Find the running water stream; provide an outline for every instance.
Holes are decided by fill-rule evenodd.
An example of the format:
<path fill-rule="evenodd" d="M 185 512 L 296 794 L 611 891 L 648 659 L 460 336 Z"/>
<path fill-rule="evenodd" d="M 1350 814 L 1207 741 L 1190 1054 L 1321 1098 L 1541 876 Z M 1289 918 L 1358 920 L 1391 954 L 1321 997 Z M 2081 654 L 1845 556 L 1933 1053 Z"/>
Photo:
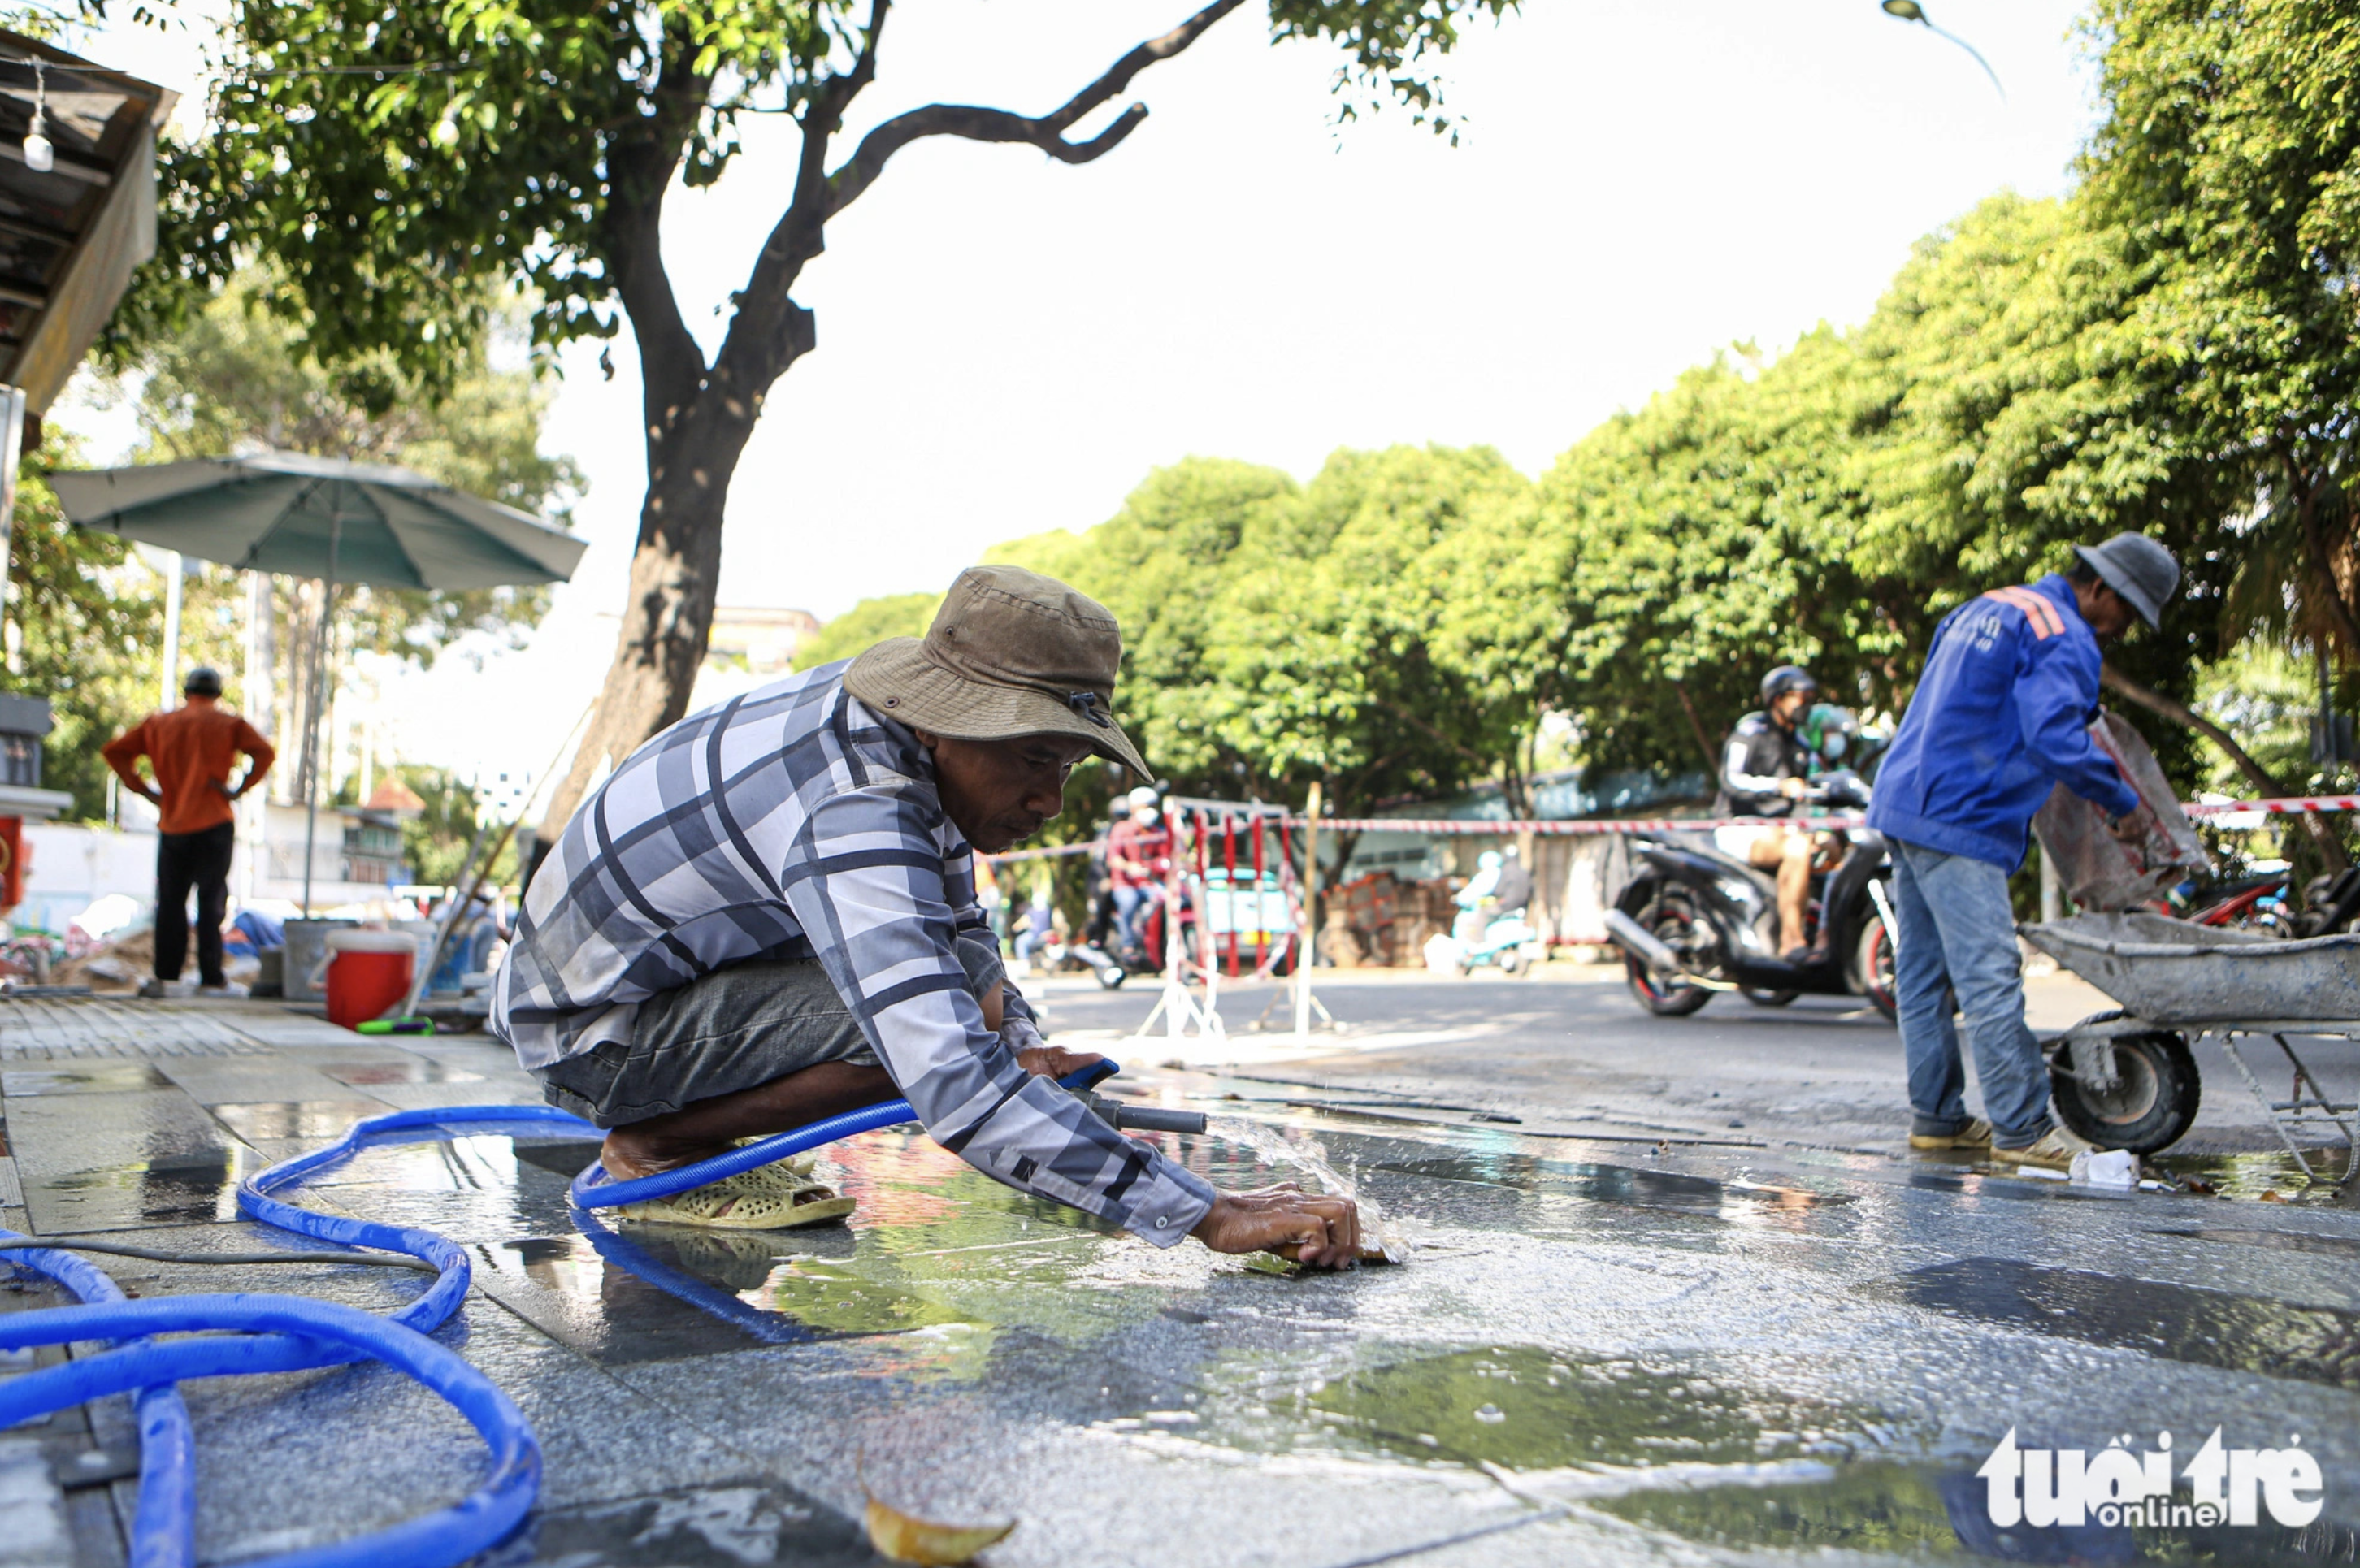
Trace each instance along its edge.
<path fill-rule="evenodd" d="M 1359 1193 L 1357 1182 L 1338 1172 L 1328 1159 L 1324 1148 L 1314 1138 L 1290 1139 L 1274 1126 L 1238 1117 L 1214 1117 L 1207 1122 L 1207 1133 L 1252 1152 L 1269 1163 L 1305 1172 L 1322 1193 L 1352 1199 L 1359 1212 L 1363 1258 L 1377 1256 L 1391 1263 L 1406 1263 L 1415 1246 L 1397 1223 L 1390 1219 L 1375 1201 Z"/>

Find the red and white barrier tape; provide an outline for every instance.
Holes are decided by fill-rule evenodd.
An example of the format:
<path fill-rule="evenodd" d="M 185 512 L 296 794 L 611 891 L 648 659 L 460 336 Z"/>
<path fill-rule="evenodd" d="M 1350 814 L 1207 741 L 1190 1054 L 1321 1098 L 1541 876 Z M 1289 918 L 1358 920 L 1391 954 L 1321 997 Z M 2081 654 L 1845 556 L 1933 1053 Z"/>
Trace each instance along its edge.
<path fill-rule="evenodd" d="M 1796 818 L 1750 817 L 1710 818 L 1497 821 L 1461 819 L 1370 819 L 1320 818 L 1318 824 L 1323 831 L 1386 832 L 1416 834 L 1473 834 L 1502 836 L 1528 832 L 1540 835 L 1572 836 L 1709 831 L 1720 827 L 1784 827 L 1800 823 L 1817 829 L 1847 829 L 1866 826 L 1866 817 L 1859 812 Z M 1305 826 L 1307 819 L 1289 817 L 1289 825 Z"/>
<path fill-rule="evenodd" d="M 1528 832 L 1540 835 L 1587 835 L 1705 832 L 1722 827 L 1766 827 L 1802 824 L 1816 829 L 1852 829 L 1868 825 L 1864 813 L 1836 813 L 1799 818 L 1760 817 L 1493 821 L 1463 819 L 1320 819 L 1319 826 L 1326 831 L 1402 833 L 1415 834 L 1503 836 Z M 2192 817 L 2252 813 L 2293 815 L 2360 811 L 2360 795 L 2337 795 L 2221 802 L 2184 802 L 2182 809 Z M 1306 818 L 1288 817 L 1290 825 L 1305 826 Z"/>
<path fill-rule="evenodd" d="M 1767 817 L 1554 820 L 1403 819 L 1319 818 L 1318 825 L 1323 831 L 1397 833 L 1413 834 L 1504 836 L 1527 832 L 1546 837 L 1704 832 L 1724 827 L 1783 827 L 1801 823 L 1816 830 L 1847 830 L 1868 825 L 1863 813 L 1838 813 L 1796 819 Z M 2333 795 L 2218 802 L 2182 802 L 2182 809 L 2192 817 L 2242 814 L 2297 815 L 2360 811 L 2360 795 Z M 1087 854 L 1095 845 L 1080 844 L 1016 851 L 980 858 L 999 862 Z M 1307 827 L 1309 819 L 1292 814 L 1281 820 L 1293 828 Z"/>
<path fill-rule="evenodd" d="M 2219 815 L 2253 812 L 2270 814 L 2314 814 L 2360 811 L 2360 795 L 2333 795 L 2212 803 L 2183 803 L 2183 810 L 2191 815 Z"/>

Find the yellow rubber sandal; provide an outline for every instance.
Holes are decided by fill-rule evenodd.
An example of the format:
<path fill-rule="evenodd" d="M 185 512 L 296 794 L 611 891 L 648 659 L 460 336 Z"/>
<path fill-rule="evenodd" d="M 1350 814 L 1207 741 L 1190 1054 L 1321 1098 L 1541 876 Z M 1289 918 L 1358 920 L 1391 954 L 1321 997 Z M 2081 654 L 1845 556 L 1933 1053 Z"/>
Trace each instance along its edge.
<path fill-rule="evenodd" d="M 843 1219 L 854 1211 L 855 1202 L 781 1161 L 665 1198 L 621 1206 L 615 1211 L 618 1218 L 638 1222 L 743 1230 L 772 1230 L 809 1226 Z"/>

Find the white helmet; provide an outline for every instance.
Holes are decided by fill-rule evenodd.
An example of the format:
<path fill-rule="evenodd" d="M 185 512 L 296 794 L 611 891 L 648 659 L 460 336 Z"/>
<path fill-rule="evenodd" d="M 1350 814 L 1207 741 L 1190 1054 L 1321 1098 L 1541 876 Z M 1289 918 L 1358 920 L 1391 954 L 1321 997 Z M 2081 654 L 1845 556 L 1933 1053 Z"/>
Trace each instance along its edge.
<path fill-rule="evenodd" d="M 1136 809 L 1142 806 L 1154 807 L 1159 804 L 1159 794 L 1153 786 L 1142 785 L 1133 789 L 1127 797 L 1131 806 Z"/>

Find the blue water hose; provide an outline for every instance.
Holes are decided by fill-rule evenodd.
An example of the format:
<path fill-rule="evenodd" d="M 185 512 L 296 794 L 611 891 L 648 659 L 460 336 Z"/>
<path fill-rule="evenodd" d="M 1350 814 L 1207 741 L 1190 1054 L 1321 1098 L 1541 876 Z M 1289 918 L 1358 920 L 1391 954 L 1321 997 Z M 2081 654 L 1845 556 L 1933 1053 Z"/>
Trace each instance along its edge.
<path fill-rule="evenodd" d="M 192 1426 L 183 1399 L 169 1382 L 140 1388 L 133 1402 L 140 1444 L 141 1475 L 133 1537 L 156 1543 L 147 1553 L 134 1552 L 133 1568 L 193 1568 L 194 1485 Z M 122 1290 L 105 1273 L 71 1253 L 41 1248 L 8 1251 L 5 1261 L 55 1280 L 90 1307 L 126 1301 Z M 32 1240 L 0 1228 L 0 1240 Z M 0 1384 L 0 1390 L 22 1388 L 25 1377 Z M 102 1337 L 91 1333 L 75 1336 L 81 1340 Z"/>
<path fill-rule="evenodd" d="M 596 1160 L 575 1177 L 570 1191 L 571 1202 L 584 1209 L 616 1207 L 672 1196 L 852 1136 L 915 1123 L 919 1119 L 907 1099 L 898 1099 L 855 1110 L 734 1149 L 719 1156 L 647 1177 L 620 1181 L 613 1180 Z M 1103 1059 L 1060 1080 L 1062 1087 L 1077 1092 L 1120 1072 L 1120 1063 Z"/>
<path fill-rule="evenodd" d="M 268 1169 L 240 1184 L 239 1207 L 258 1221 L 316 1238 L 421 1258 L 437 1268 L 435 1284 L 386 1319 L 298 1296 L 194 1295 L 129 1303 L 101 1270 L 60 1250 L 11 1250 L 5 1259 L 57 1279 L 87 1304 L 0 1316 L 0 1348 L 189 1329 L 241 1330 L 237 1336 L 127 1345 L 0 1383 L 0 1427 L 109 1393 L 136 1389 L 141 1447 L 139 1501 L 130 1534 L 132 1568 L 193 1568 L 194 1437 L 174 1381 L 189 1377 L 279 1372 L 333 1366 L 373 1357 L 401 1368 L 459 1406 L 493 1446 L 494 1475 L 464 1503 L 371 1536 L 246 1564 L 244 1568 L 419 1568 L 460 1563 L 498 1543 L 529 1510 L 537 1490 L 538 1446 L 522 1416 L 464 1363 L 423 1337 L 450 1319 L 464 1300 L 471 1276 L 465 1250 L 440 1234 L 308 1211 L 271 1196 L 388 1135 L 489 1124 L 521 1125 L 595 1137 L 590 1124 L 548 1106 L 473 1105 L 395 1113 L 358 1122 L 333 1144 Z M 128 1320 L 107 1317 L 119 1307 L 149 1314 Z"/>
<path fill-rule="evenodd" d="M 0 1383 L 0 1427 L 90 1399 L 193 1377 L 233 1375 L 277 1367 L 267 1347 L 281 1335 L 290 1344 L 334 1347 L 336 1359 L 374 1357 L 403 1372 L 452 1403 L 475 1428 L 491 1450 L 490 1473 L 461 1503 L 366 1537 L 276 1556 L 246 1568 L 392 1568 L 396 1565 L 459 1563 L 503 1540 L 524 1519 L 537 1494 L 541 1452 L 522 1413 L 490 1380 L 463 1359 L 421 1334 L 355 1308 L 307 1298 L 256 1294 L 193 1294 L 13 1313 L 0 1319 L 0 1345 L 14 1347 L 126 1335 L 226 1330 L 244 1331 L 243 1337 L 141 1343 Z"/>
<path fill-rule="evenodd" d="M 438 1568 L 462 1563 L 498 1543 L 526 1517 L 538 1492 L 538 1443 L 518 1409 L 469 1364 L 424 1337 L 456 1313 L 472 1281 L 466 1251 L 440 1234 L 304 1210 L 274 1196 L 383 1138 L 404 1132 L 443 1133 L 475 1126 L 526 1127 L 580 1137 L 601 1136 L 594 1125 L 551 1106 L 490 1105 L 397 1112 L 356 1122 L 336 1143 L 269 1167 L 239 1185 L 239 1209 L 258 1222 L 339 1245 L 408 1254 L 435 1266 L 435 1284 L 387 1318 L 310 1298 L 268 1294 L 198 1294 L 130 1302 L 101 1270 L 62 1250 L 11 1250 L 5 1260 L 59 1280 L 85 1304 L 0 1316 L 0 1348 L 197 1331 L 233 1331 L 236 1336 L 156 1343 L 140 1337 L 100 1354 L 0 1382 L 0 1428 L 106 1395 L 134 1391 L 141 1440 L 140 1491 L 131 1541 L 131 1568 L 194 1568 L 194 1439 L 184 1403 L 172 1384 L 180 1378 L 301 1370 L 375 1358 L 403 1371 L 452 1403 L 475 1425 L 492 1451 L 491 1474 L 464 1502 L 364 1538 L 248 1563 L 241 1568 Z M 653 1177 L 615 1182 L 595 1160 L 571 1183 L 570 1197 L 580 1212 L 674 1195 L 858 1134 L 916 1122 L 906 1099 L 839 1115 Z M 1063 1081 L 1077 1091 L 1120 1069 L 1103 1061 Z M 578 1214 L 595 1243 L 617 1237 L 586 1211 Z"/>
<path fill-rule="evenodd" d="M 595 1160 L 575 1177 L 569 1192 L 572 1203 L 585 1209 L 613 1207 L 672 1196 L 855 1135 L 914 1123 L 917 1119 L 907 1099 L 899 1099 L 852 1111 L 739 1147 L 716 1157 L 643 1178 L 615 1181 Z"/>

